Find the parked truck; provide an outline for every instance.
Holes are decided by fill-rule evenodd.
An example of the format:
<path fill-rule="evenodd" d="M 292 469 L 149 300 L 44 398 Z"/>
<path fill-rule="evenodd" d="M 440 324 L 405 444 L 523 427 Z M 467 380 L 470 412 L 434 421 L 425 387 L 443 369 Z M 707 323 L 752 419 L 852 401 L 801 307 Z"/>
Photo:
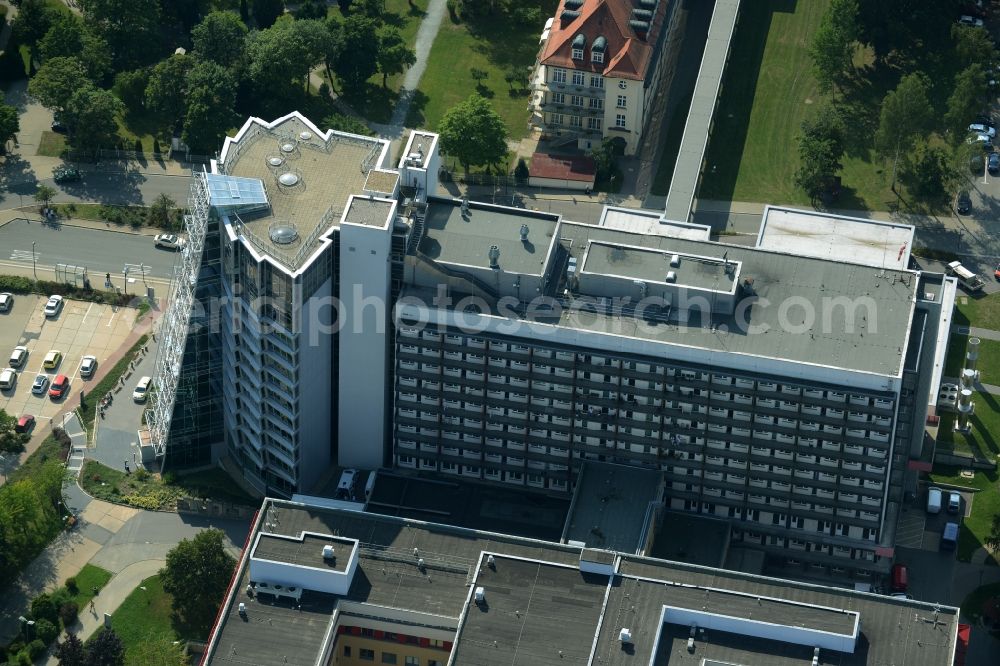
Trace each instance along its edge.
<path fill-rule="evenodd" d="M 961 285 L 971 292 L 976 292 L 982 290 L 984 286 L 984 282 L 981 277 L 964 267 L 958 260 L 950 262 L 947 266 L 946 271 L 948 275 L 956 277 Z"/>

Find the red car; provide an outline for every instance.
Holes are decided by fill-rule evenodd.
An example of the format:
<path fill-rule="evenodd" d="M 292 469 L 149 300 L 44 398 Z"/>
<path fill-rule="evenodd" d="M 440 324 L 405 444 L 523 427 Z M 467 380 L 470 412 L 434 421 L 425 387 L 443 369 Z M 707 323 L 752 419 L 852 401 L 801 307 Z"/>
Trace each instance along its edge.
<path fill-rule="evenodd" d="M 1000 264 L 998 264 L 995 269 L 994 273 L 995 279 L 999 280 L 1000 282 Z"/>
<path fill-rule="evenodd" d="M 60 399 L 65 395 L 69 387 L 69 381 L 66 375 L 60 374 L 52 382 L 49 391 L 49 397 L 53 399 Z"/>
<path fill-rule="evenodd" d="M 29 414 L 25 414 L 20 416 L 15 426 L 15 432 L 20 433 L 29 433 L 34 428 L 35 422 L 35 417 Z"/>

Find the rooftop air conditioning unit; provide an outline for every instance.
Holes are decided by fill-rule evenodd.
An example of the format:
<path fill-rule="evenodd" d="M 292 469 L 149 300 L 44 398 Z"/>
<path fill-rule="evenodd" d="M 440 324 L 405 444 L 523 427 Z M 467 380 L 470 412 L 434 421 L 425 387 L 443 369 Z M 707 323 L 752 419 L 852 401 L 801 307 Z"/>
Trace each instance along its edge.
<path fill-rule="evenodd" d="M 619 636 L 619 640 L 624 644 L 631 643 L 632 637 L 630 629 L 623 627 L 620 631 Z"/>
<path fill-rule="evenodd" d="M 474 598 L 477 605 L 485 602 L 485 594 L 484 587 L 480 586 L 475 588 Z"/>
<path fill-rule="evenodd" d="M 332 559 L 334 556 L 334 549 L 332 545 L 324 545 L 322 553 L 324 559 Z"/>
<path fill-rule="evenodd" d="M 676 281 L 676 272 L 674 271 L 668 271 L 666 276 L 666 280 L 664 280 L 668 283 L 675 283 Z"/>
<path fill-rule="evenodd" d="M 672 254 L 670 261 L 670 266 L 675 267 L 679 267 L 681 260 L 679 254 Z"/>

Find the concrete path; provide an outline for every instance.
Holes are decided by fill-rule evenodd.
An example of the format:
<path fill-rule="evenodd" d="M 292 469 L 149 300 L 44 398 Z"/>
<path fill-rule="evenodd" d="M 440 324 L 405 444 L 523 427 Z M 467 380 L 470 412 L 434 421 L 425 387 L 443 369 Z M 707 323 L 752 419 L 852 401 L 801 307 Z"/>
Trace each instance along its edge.
<path fill-rule="evenodd" d="M 85 608 L 80 608 L 78 621 L 71 627 L 67 628 L 67 632 L 77 635 L 84 642 L 96 631 L 104 625 L 104 613 L 113 614 L 124 601 L 145 579 L 157 574 L 165 564 L 165 559 L 151 559 L 133 563 L 116 573 L 93 600 L 93 604 Z M 35 662 L 57 666 L 60 662 L 54 655 L 48 654 L 44 662 Z"/>
<path fill-rule="evenodd" d="M 989 329 L 973 327 L 954 325 L 951 330 L 956 334 L 974 337 L 972 336 L 993 341 L 1000 341 L 1000 331 L 996 331 Z"/>
<path fill-rule="evenodd" d="M 398 100 L 389 124 L 385 129 L 389 131 L 381 134 L 387 138 L 397 138 L 402 134 L 411 101 L 426 67 L 431 48 L 439 30 L 441 23 L 446 12 L 446 0 L 430 0 L 424 17 L 418 30 L 414 46 L 416 61 L 406 72 Z"/>

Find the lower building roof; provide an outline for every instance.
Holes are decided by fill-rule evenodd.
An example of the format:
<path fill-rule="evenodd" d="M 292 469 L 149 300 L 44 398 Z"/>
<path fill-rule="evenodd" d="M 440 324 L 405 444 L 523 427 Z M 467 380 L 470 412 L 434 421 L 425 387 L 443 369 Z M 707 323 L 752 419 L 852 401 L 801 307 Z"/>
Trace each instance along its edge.
<path fill-rule="evenodd" d="M 406 617 L 408 634 L 419 633 L 419 626 L 455 631 L 453 664 L 648 664 L 658 649 L 687 664 L 686 628 L 662 623 L 664 605 L 697 612 L 718 611 L 722 615 L 846 635 L 851 614 L 859 613 L 861 635 L 853 652 L 822 651 L 820 663 L 863 664 L 951 665 L 959 612 L 953 608 L 636 556 L 618 555 L 599 565 L 615 575 L 581 572 L 583 548 L 336 508 L 323 508 L 270 499 L 265 502 L 253 530 L 296 536 L 303 531 L 359 540 L 359 560 L 349 593 L 342 597 L 305 591 L 299 601 L 274 601 L 266 595 L 248 596 L 249 570 L 245 553 L 235 587 L 231 590 L 209 644 L 205 663 L 313 664 L 334 639 L 334 613 L 341 602 L 351 602 L 352 613 L 369 606 L 372 617 Z M 791 663 L 812 654 L 789 642 L 748 638 L 735 632 L 707 630 L 696 637 L 694 655 L 742 664 Z M 483 587 L 486 603 L 476 606 L 474 597 L 476 587 Z M 632 634 L 623 648 L 622 627 Z M 246 614 L 240 615 L 239 603 L 246 603 Z"/>

